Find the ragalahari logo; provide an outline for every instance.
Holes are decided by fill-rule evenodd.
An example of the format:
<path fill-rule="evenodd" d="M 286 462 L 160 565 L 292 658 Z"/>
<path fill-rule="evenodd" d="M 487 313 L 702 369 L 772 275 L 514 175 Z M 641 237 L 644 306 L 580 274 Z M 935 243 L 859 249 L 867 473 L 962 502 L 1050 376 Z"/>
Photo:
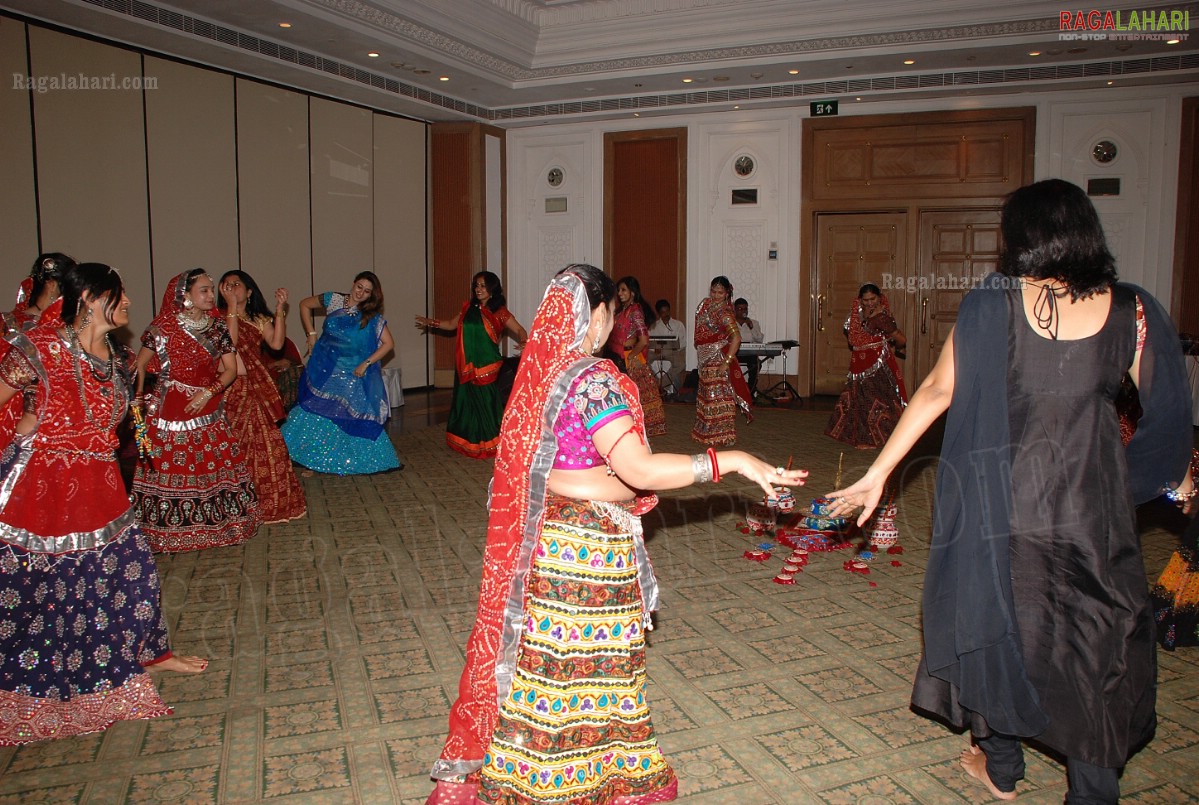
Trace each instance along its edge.
<path fill-rule="evenodd" d="M 1188 38 L 1190 26 L 1189 10 L 1133 10 L 1129 11 L 1092 9 L 1088 10 L 1063 10 L 1059 12 L 1059 40 L 1153 40 L 1179 42 Z"/>

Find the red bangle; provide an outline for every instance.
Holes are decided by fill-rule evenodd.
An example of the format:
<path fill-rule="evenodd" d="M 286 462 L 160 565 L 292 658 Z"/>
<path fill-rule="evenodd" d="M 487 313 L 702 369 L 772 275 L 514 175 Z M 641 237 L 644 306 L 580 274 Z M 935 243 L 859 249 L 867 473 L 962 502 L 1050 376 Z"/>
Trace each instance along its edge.
<path fill-rule="evenodd" d="M 709 447 L 706 452 L 710 462 L 712 471 L 712 483 L 719 483 L 721 476 L 717 460 L 715 448 Z"/>

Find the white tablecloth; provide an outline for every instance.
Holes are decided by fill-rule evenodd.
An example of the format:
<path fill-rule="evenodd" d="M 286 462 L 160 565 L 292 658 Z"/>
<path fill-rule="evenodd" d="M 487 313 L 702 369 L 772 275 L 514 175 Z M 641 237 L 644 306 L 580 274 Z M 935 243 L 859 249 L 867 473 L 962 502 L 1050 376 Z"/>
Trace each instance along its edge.
<path fill-rule="evenodd" d="M 404 405 L 404 400 L 402 383 L 401 378 L 401 369 L 397 367 L 391 368 L 382 368 L 382 376 L 388 397 L 390 407 L 394 408 Z"/>

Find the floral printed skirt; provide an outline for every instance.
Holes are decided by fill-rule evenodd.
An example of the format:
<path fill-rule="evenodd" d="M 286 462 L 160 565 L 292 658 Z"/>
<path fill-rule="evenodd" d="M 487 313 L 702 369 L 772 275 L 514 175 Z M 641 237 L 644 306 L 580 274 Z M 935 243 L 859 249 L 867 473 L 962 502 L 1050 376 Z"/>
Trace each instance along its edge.
<path fill-rule="evenodd" d="M 159 582 L 154 560 L 131 515 L 124 531 L 105 547 L 57 555 L 27 552 L 7 544 L 0 544 L 0 745 L 13 745 L 100 731 L 120 720 L 149 718 L 170 714 L 143 666 L 170 656 L 167 634 L 159 604 Z"/>
<path fill-rule="evenodd" d="M 500 706 L 496 730 L 484 760 L 478 797 L 482 802 L 509 805 L 543 803 L 584 803 L 602 805 L 672 800 L 678 783 L 657 744 L 645 694 L 646 681 L 642 602 L 633 537 L 594 505 L 551 495 L 526 587 L 525 621 L 512 688 Z"/>

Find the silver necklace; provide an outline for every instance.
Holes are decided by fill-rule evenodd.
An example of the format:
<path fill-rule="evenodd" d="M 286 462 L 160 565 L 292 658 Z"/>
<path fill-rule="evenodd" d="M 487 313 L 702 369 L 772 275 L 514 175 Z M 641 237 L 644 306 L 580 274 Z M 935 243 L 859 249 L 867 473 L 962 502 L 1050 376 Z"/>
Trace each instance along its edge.
<path fill-rule="evenodd" d="M 101 426 L 96 421 L 89 402 L 82 371 L 83 363 L 88 363 L 93 377 L 100 386 L 100 396 L 107 396 L 104 384 L 113 381 L 112 406 L 106 431 L 115 430 L 122 416 L 125 404 L 121 393 L 122 387 L 114 381 L 115 371 L 115 352 L 107 334 L 103 337 L 108 350 L 107 370 L 103 373 L 97 372 L 93 357 L 82 348 L 77 334 L 72 326 L 68 325 L 63 328 L 67 334 L 68 350 L 72 356 L 73 372 L 86 419 L 96 430 L 101 430 Z"/>
<path fill-rule="evenodd" d="M 213 319 L 206 315 L 202 316 L 198 321 L 194 319 L 182 312 L 177 313 L 177 319 L 184 328 L 192 332 L 204 332 L 211 324 Z"/>

